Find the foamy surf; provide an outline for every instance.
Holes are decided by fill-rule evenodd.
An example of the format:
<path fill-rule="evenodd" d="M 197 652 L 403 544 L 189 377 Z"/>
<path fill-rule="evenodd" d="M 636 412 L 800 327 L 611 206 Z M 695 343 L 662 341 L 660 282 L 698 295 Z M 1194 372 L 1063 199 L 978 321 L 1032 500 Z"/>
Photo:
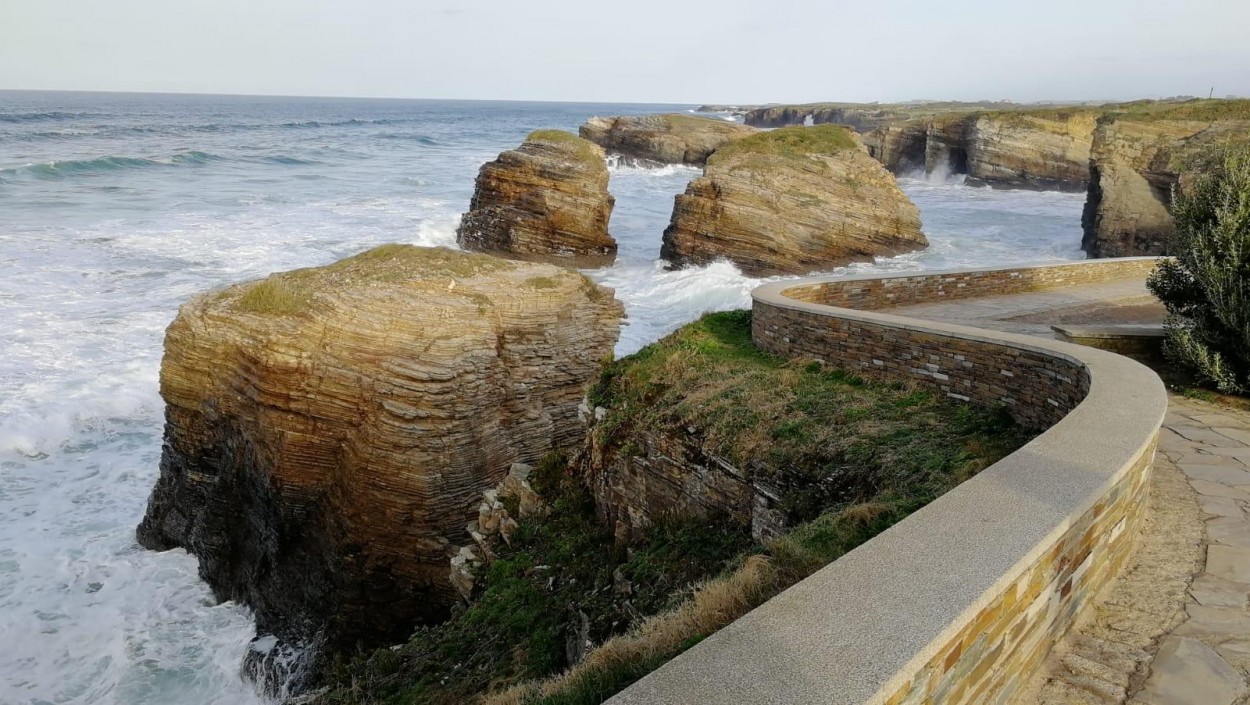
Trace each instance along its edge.
<path fill-rule="evenodd" d="M 210 97 L 5 94 L 14 104 L 0 103 L 0 142 L 21 144 L 21 151 L 0 152 L 0 170 L 129 154 L 160 161 L 183 151 L 218 156 L 187 168 L 147 165 L 98 168 L 72 178 L 43 179 L 11 174 L 0 187 L 0 315 L 8 326 L 0 341 L 0 633 L 13 648 L 0 649 L 0 704 L 241 705 L 263 702 L 239 671 L 255 635 L 249 611 L 234 604 L 217 605 L 185 551 L 156 553 L 139 549 L 133 537 L 159 464 L 163 414 L 157 383 L 164 329 L 182 302 L 204 290 L 278 271 L 327 263 L 388 241 L 454 247 L 457 219 L 468 204 L 478 167 L 537 127 L 575 128 L 589 115 L 671 111 L 671 106 L 451 103 Z M 610 226 L 621 247 L 615 265 L 588 274 L 616 291 L 628 313 L 616 354 L 628 354 L 705 312 L 749 305 L 749 291 L 758 283 L 727 263 L 668 272 L 656 258 L 675 198 L 700 169 L 667 165 L 656 169 L 615 167 L 610 182 L 618 203 Z M 903 271 L 1080 258 L 1080 195 L 972 189 L 955 183 L 902 180 L 902 186 L 921 208 L 929 250 L 834 271 Z"/>

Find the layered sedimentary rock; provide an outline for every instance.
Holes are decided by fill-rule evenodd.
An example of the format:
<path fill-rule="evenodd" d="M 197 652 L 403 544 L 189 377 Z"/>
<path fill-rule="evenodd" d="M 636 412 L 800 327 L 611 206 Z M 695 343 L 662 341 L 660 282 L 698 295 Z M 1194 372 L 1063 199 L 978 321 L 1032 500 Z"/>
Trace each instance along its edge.
<path fill-rule="evenodd" d="M 748 111 L 744 118 L 745 124 L 757 127 L 776 127 L 800 125 L 838 124 L 852 127 L 858 131 L 865 132 L 885 125 L 904 121 L 932 111 L 928 109 L 904 105 L 818 104 L 766 106 Z"/>
<path fill-rule="evenodd" d="M 967 115 L 954 115 L 935 118 L 927 122 L 925 141 L 925 169 L 927 174 L 947 175 L 952 174 L 966 174 L 968 166 L 967 150 L 968 136 L 970 125 L 973 120 Z"/>
<path fill-rule="evenodd" d="M 167 331 L 160 388 L 167 405 L 162 468 L 137 537 L 149 549 L 185 548 L 200 560 L 200 573 L 220 599 L 235 599 L 254 608 L 259 632 L 333 651 L 407 638 L 414 624 L 442 618 L 458 594 L 448 577 L 448 563 L 469 522 L 478 518 L 482 492 L 498 485 L 514 463 L 534 463 L 547 452 L 581 442 L 577 405 L 617 339 L 622 308 L 612 295 L 573 270 L 446 250 L 394 245 L 369 251 L 326 267 L 290 272 L 199 296 L 183 306 Z"/>
<path fill-rule="evenodd" d="M 662 114 L 612 117 L 592 117 L 579 128 L 579 135 L 599 145 L 611 154 L 618 155 L 628 163 L 645 166 L 673 164 L 704 165 L 712 152 L 728 143 L 758 133 L 756 129 L 728 121 L 678 114 Z"/>
<path fill-rule="evenodd" d="M 1183 187 L 1184 175 L 1201 172 L 1204 154 L 1222 144 L 1250 142 L 1250 101 L 1227 101 L 1244 104 L 1240 110 L 1211 111 L 1210 119 L 1200 111 L 1179 109 L 1158 115 L 1110 115 L 1100 119 L 1094 135 L 1088 192 L 1082 217 L 1083 235 L 1082 246 L 1092 257 L 1112 257 L 1168 254 L 1175 227 L 1169 211 L 1173 187 Z M 1173 112 L 1178 119 L 1167 119 Z"/>
<path fill-rule="evenodd" d="M 636 428 L 631 430 L 628 452 L 623 452 L 619 440 L 609 442 L 597 429 L 592 414 L 585 415 L 590 429 L 575 463 L 578 473 L 594 498 L 598 515 L 612 528 L 617 544 L 626 545 L 643 537 L 656 522 L 677 517 L 722 518 L 739 525 L 750 527 L 753 538 L 762 542 L 776 538 L 788 527 L 780 488 L 774 476 L 749 471 L 708 450 L 704 439 L 696 432 L 684 433 L 669 429 Z"/>
<path fill-rule="evenodd" d="M 751 276 L 810 272 L 876 256 L 896 254 L 925 247 L 918 210 L 902 193 L 891 174 L 869 155 L 853 132 L 844 127 L 825 125 L 809 128 L 784 128 L 743 139 L 719 150 L 710 158 L 702 176 L 692 181 L 676 200 L 671 221 L 664 234 L 661 256 L 675 266 L 704 264 L 721 258 L 730 260 Z"/>
<path fill-rule="evenodd" d="M 570 261 L 590 265 L 611 263 L 618 246 L 607 230 L 614 200 L 608 189 L 609 176 L 603 150 L 591 142 L 562 131 L 541 130 L 530 134 L 518 149 L 506 151 L 480 169 L 469 211 L 462 218 L 457 234 L 458 243 L 466 249 L 517 258 L 553 261 Z"/>
<path fill-rule="evenodd" d="M 1011 188 L 1084 190 L 1088 175 L 1089 152 L 1096 115 L 1091 109 L 983 109 L 993 104 L 931 104 L 864 106 L 838 105 L 774 106 L 747 113 L 747 124 L 766 126 L 801 124 L 842 124 L 860 131 L 871 154 L 894 173 L 906 173 L 924 168 L 928 174 L 966 174 L 975 183 Z"/>
<path fill-rule="evenodd" d="M 926 150 L 929 119 L 919 119 L 884 125 L 862 134 L 862 139 L 872 156 L 884 165 L 887 169 L 896 174 L 905 174 L 926 169 Z"/>
<path fill-rule="evenodd" d="M 965 133 L 964 149 L 968 179 L 1000 187 L 1074 191 L 1084 191 L 1089 175 L 1089 157 L 1097 115 L 1090 110 L 980 114 L 969 120 Z"/>

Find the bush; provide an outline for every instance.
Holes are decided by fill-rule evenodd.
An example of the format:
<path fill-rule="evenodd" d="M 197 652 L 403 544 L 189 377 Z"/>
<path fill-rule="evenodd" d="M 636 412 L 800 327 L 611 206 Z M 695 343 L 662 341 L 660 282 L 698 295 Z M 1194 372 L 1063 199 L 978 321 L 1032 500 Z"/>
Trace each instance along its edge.
<path fill-rule="evenodd" d="M 1150 278 L 1147 286 L 1168 308 L 1164 351 L 1169 360 L 1194 375 L 1198 383 L 1212 385 L 1225 394 L 1250 392 L 1250 147 L 1230 148 L 1212 161 L 1212 167 L 1176 194 L 1172 210 L 1176 225 L 1175 258 L 1163 261 Z"/>

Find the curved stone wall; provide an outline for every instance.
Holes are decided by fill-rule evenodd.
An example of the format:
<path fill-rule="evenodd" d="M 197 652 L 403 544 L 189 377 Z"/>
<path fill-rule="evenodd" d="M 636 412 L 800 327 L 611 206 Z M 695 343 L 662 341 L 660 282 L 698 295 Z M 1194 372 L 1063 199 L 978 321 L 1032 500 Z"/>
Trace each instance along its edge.
<path fill-rule="evenodd" d="M 1150 466 L 1168 398 L 1161 382 L 1147 367 L 1115 354 L 1056 341 L 825 305 L 828 300 L 872 309 L 948 296 L 997 294 L 1145 274 L 1154 260 L 1140 258 L 1003 270 L 980 270 L 882 278 L 818 279 L 764 285 L 754 292 L 754 336 L 758 345 L 779 355 L 821 358 L 833 365 L 928 384 L 955 398 L 983 404 L 1006 404 L 1021 423 L 1047 429 L 1026 446 L 699 644 L 612 699 L 610 703 L 776 703 L 1007 703 L 1069 625 L 1086 600 L 1116 575 L 1131 551 L 1147 492 Z"/>

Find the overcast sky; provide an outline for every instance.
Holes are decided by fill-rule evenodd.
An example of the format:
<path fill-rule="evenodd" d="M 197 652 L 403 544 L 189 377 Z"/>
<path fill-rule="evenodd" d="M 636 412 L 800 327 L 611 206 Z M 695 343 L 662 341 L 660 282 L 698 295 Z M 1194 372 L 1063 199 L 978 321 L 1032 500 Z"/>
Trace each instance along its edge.
<path fill-rule="evenodd" d="M 1250 95 L 1250 0 L 857 0 L 853 2 L 806 0 L 161 0 L 0 0 L 0 88 L 631 102 L 792 102 L 817 100 L 990 99 L 1123 99 L 1183 94 Z"/>

